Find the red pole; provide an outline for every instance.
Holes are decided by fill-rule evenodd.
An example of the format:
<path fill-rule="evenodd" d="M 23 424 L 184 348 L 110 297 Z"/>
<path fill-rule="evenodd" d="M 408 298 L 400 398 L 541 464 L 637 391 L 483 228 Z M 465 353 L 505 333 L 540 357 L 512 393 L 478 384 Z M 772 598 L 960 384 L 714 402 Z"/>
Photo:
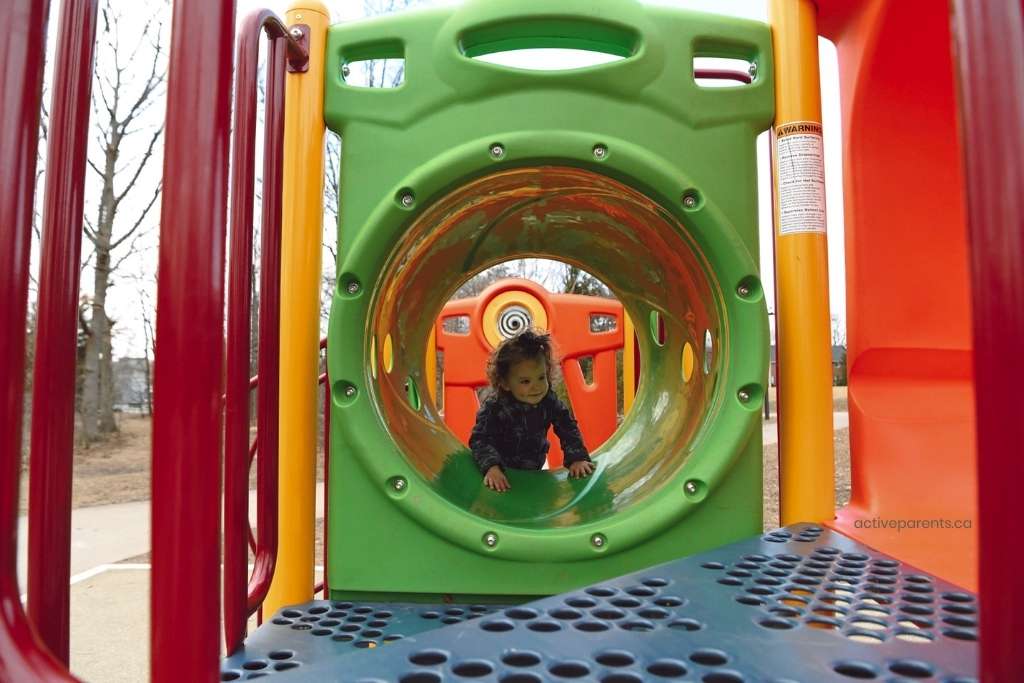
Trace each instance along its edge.
<path fill-rule="evenodd" d="M 97 8 L 97 0 L 79 0 L 63 2 L 52 100 L 43 219 L 33 390 L 29 523 L 28 530 L 28 614 L 44 642 L 65 666 L 69 659 L 70 542 L 76 351 L 84 184 Z"/>
<path fill-rule="evenodd" d="M 324 498 L 323 517 L 323 557 L 322 561 L 323 571 L 322 587 L 324 600 L 329 599 L 330 595 L 329 580 L 328 535 L 329 531 L 330 495 L 330 400 L 331 393 L 329 377 L 326 368 L 327 363 L 326 356 L 326 337 L 320 341 L 320 347 L 325 350 L 325 372 L 321 375 L 320 380 L 324 387 L 324 405 L 323 412 L 324 416 L 323 447 L 324 452 L 323 477 Z"/>
<path fill-rule="evenodd" d="M 180 0 L 174 4 L 168 85 L 157 303 L 157 333 L 154 380 L 152 500 L 151 681 L 216 681 L 219 664 L 219 595 L 222 398 L 224 363 L 224 259 L 235 1 Z"/>
<path fill-rule="evenodd" d="M 252 614 L 261 605 L 269 590 L 276 564 L 278 543 L 278 461 L 280 297 L 282 200 L 285 74 L 285 40 L 284 36 L 285 28 L 275 16 L 264 21 L 269 35 L 267 61 L 268 66 L 265 127 L 262 220 L 262 257 L 259 329 L 259 374 L 263 379 L 258 396 L 258 433 L 262 436 L 258 464 L 257 524 L 258 546 L 253 573 L 248 588 L 247 615 Z"/>
<path fill-rule="evenodd" d="M 1024 67 L 1024 7 L 1021 2 L 980 3 L 956 0 L 953 16 L 959 77 L 962 148 L 964 152 L 970 245 L 978 454 L 979 594 L 981 603 L 980 678 L 985 681 L 1020 680 L 1019 641 L 1024 629 L 1024 596 L 1017 579 L 1024 556 L 1019 540 L 1024 536 L 1024 523 L 1012 482 L 1024 480 L 1024 463 L 1019 456 L 1024 430 L 1019 401 L 1020 387 L 1024 385 L 1024 308 L 1021 304 L 1024 287 Z"/>
<path fill-rule="evenodd" d="M 17 529 L 25 359 L 25 332 L 31 230 L 41 96 L 49 4 L 46 0 L 9 0 L 4 7 L 6 28 L 11 32 L 0 48 L 0 167 L 5 175 L 0 187 L 0 283 L 0 454 L 0 681 L 74 680 L 39 640 L 21 606 L 16 575 Z"/>
<path fill-rule="evenodd" d="M 225 418 L 224 561 L 223 576 L 224 627 L 227 652 L 233 653 L 244 639 L 246 631 L 247 582 L 248 484 L 250 321 L 252 274 L 254 168 L 256 119 L 256 85 L 261 13 L 253 13 L 246 18 L 238 38 L 234 108 L 231 192 L 231 244 L 228 298 L 227 352 L 227 376 Z"/>

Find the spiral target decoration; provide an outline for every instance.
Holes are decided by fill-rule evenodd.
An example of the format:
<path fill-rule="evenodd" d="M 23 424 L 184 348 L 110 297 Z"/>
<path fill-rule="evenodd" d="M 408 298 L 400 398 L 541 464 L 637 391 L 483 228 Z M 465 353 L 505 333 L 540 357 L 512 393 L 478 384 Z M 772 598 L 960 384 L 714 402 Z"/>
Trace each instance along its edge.
<path fill-rule="evenodd" d="M 498 331 L 502 338 L 510 338 L 521 332 L 531 326 L 533 321 L 530 313 L 524 306 L 514 305 L 508 307 L 499 314 L 497 322 Z"/>

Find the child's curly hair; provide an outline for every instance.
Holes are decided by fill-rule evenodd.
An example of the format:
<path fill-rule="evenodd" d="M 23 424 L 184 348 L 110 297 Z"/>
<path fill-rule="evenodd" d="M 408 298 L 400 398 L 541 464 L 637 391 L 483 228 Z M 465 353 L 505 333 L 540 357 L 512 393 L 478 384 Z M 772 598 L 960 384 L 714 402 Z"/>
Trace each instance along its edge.
<path fill-rule="evenodd" d="M 505 380 L 513 365 L 524 360 L 532 360 L 543 359 L 547 365 L 549 383 L 553 385 L 558 368 L 554 358 L 553 343 L 549 334 L 533 328 L 527 328 L 514 336 L 503 340 L 489 357 L 486 372 L 491 387 L 494 392 L 501 391 L 501 382 Z"/>

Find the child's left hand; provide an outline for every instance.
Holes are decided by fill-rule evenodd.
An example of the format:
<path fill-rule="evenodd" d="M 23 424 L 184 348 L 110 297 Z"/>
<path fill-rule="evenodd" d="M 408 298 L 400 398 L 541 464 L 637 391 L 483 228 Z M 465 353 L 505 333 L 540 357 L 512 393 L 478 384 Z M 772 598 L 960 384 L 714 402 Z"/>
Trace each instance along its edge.
<path fill-rule="evenodd" d="M 590 475 L 594 470 L 594 466 L 592 462 L 584 460 L 580 461 L 576 461 L 568 466 L 569 476 L 572 478 L 580 478 Z"/>

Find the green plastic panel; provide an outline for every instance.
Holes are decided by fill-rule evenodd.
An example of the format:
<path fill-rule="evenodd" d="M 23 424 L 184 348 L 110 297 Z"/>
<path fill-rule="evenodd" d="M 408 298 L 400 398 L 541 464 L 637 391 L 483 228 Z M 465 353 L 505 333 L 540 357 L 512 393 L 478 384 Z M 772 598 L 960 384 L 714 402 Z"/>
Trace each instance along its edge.
<path fill-rule="evenodd" d="M 330 322 L 328 364 L 332 386 L 329 565 L 332 596 L 400 593 L 425 599 L 446 595 L 534 596 L 555 593 L 749 536 L 761 530 L 761 403 L 768 365 L 767 317 L 758 278 L 755 137 L 771 123 L 773 100 L 769 31 L 764 24 L 628 2 L 552 1 L 490 2 L 476 0 L 458 7 L 411 12 L 329 29 L 325 120 L 342 138 L 338 280 Z M 519 256 L 545 256 L 580 265 L 609 284 L 637 325 L 644 369 L 634 408 L 614 436 L 594 454 L 598 472 L 584 481 L 569 481 L 563 472 L 511 472 L 512 492 L 502 495 L 485 490 L 467 452 L 444 426 L 424 383 L 423 359 L 432 322 L 461 281 L 497 262 Z M 500 50 L 563 46 L 615 55 L 619 60 L 575 70 L 532 72 L 473 59 Z M 693 79 L 693 57 L 740 57 L 758 65 L 753 84 L 722 88 L 700 88 Z M 402 56 L 405 82 L 393 90 L 352 87 L 340 77 L 345 62 Z M 699 360 L 692 377 L 684 381 L 681 358 L 686 344 Z M 665 324 L 664 345 L 646 332 L 655 313 Z M 713 339 L 710 359 L 702 358 L 705 333 Z M 394 350 L 387 364 L 381 354 L 386 345 Z"/>

